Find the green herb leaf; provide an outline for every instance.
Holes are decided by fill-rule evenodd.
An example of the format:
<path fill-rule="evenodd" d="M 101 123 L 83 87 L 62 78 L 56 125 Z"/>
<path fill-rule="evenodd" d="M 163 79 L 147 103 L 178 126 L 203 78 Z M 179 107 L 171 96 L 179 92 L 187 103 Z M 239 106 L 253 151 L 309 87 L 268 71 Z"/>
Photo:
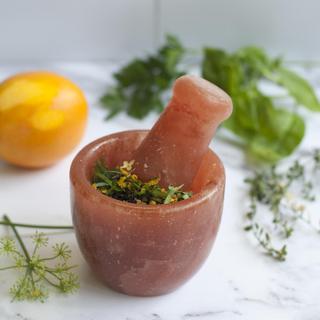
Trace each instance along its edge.
<path fill-rule="evenodd" d="M 225 122 L 224 127 L 230 130 L 243 140 L 245 148 L 252 157 L 261 161 L 268 162 L 275 162 L 291 154 L 300 143 L 305 133 L 305 127 L 303 119 L 297 114 L 282 108 L 276 108 L 271 99 L 259 92 L 255 87 L 250 90 L 240 91 L 235 95 L 233 116 Z"/>
<path fill-rule="evenodd" d="M 295 100 L 297 104 L 305 107 L 313 111 L 320 111 L 320 104 L 315 93 L 313 89 L 307 81 L 295 73 L 285 68 L 281 67 L 282 68 L 278 68 L 275 74 L 272 78 L 280 85 L 284 87 L 288 92 Z"/>
<path fill-rule="evenodd" d="M 305 127 L 303 119 L 298 115 L 283 109 L 278 109 L 270 108 L 266 110 L 268 114 L 264 123 L 261 123 L 261 131 L 256 133 L 248 144 L 248 152 L 256 158 L 266 162 L 274 163 L 290 155 L 301 142 L 305 132 Z"/>
<path fill-rule="evenodd" d="M 108 111 L 107 120 L 121 112 L 125 112 L 133 118 L 141 119 L 148 115 L 151 111 L 161 112 L 163 109 L 163 102 L 162 95 L 171 85 L 174 80 L 183 74 L 177 70 L 177 66 L 181 60 L 185 51 L 180 42 L 175 37 L 168 35 L 166 39 L 166 43 L 153 55 L 148 56 L 144 59 L 135 59 L 113 75 L 116 82 L 115 86 L 108 89 L 107 93 L 101 98 L 101 102 Z"/>

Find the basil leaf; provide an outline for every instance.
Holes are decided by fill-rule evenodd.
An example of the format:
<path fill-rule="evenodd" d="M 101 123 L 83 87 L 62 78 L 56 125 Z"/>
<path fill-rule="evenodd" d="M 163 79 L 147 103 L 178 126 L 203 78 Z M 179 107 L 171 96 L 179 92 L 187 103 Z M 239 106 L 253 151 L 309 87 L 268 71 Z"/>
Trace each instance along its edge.
<path fill-rule="evenodd" d="M 286 88 L 288 92 L 296 101 L 312 110 L 319 110 L 319 103 L 310 85 L 296 74 L 284 68 L 281 58 L 271 59 L 262 48 L 252 47 L 244 47 L 231 54 L 219 49 L 209 48 L 204 49 L 204 59 L 202 63 L 202 73 L 203 77 L 224 89 L 231 96 L 234 105 L 233 114 L 224 124 L 225 128 L 231 131 L 241 139 L 245 148 L 251 157 L 268 162 L 275 162 L 291 154 L 300 143 L 303 138 L 305 130 L 304 121 L 298 114 L 285 109 L 276 108 L 272 99 L 261 92 L 258 85 L 260 80 L 267 79 Z"/>
<path fill-rule="evenodd" d="M 281 67 L 282 68 L 278 68 L 274 76 L 275 81 L 280 85 L 284 87 L 288 92 L 295 100 L 298 104 L 303 106 L 313 111 L 320 111 L 320 104 L 313 89 L 307 81 L 295 73 L 285 68 Z"/>
<path fill-rule="evenodd" d="M 237 61 L 237 62 L 241 67 L 245 84 L 254 84 L 262 78 L 266 73 L 270 73 L 279 66 L 282 62 L 280 58 L 273 59 L 268 56 L 265 51 L 261 48 L 250 46 L 248 47 L 244 47 L 239 49 L 233 55 Z"/>
<path fill-rule="evenodd" d="M 270 98 L 261 94 L 256 87 L 252 89 L 238 92 L 234 99 L 234 114 L 225 122 L 224 127 L 231 131 L 236 135 L 241 138 L 245 148 L 250 156 L 261 161 L 273 163 L 291 154 L 300 143 L 304 135 L 305 130 L 304 121 L 299 115 L 284 109 L 276 108 Z"/>
<path fill-rule="evenodd" d="M 265 126 L 267 130 L 253 136 L 248 145 L 248 151 L 250 155 L 254 156 L 254 158 L 267 162 L 274 163 L 291 154 L 301 142 L 304 136 L 305 130 L 305 125 L 303 120 L 299 115 L 284 109 L 269 109 L 270 116 L 269 120 Z"/>

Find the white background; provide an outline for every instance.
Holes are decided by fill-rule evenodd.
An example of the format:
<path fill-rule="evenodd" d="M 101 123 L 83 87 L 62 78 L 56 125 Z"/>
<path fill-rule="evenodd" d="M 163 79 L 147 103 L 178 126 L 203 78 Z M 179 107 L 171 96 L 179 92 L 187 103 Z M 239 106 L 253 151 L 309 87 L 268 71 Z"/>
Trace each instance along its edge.
<path fill-rule="evenodd" d="M 289 59 L 318 59 L 320 55 L 320 2 L 316 0 L 259 0 L 109 0 L 0 0 L 0 63 L 48 60 L 116 60 L 130 57 L 134 54 L 142 54 L 151 50 L 158 45 L 166 32 L 176 33 L 188 46 L 197 47 L 201 45 L 221 46 L 228 49 L 234 49 L 242 45 L 255 44 L 261 45 L 271 52 L 284 54 Z"/>

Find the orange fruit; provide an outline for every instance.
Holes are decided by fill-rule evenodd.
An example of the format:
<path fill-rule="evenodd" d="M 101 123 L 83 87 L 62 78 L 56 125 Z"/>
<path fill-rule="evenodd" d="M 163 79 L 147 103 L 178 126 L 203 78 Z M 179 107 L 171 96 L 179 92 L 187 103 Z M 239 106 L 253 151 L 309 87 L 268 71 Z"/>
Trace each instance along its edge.
<path fill-rule="evenodd" d="M 27 168 L 38 168 L 52 165 L 69 153 L 79 142 L 84 132 L 87 119 L 87 103 L 83 93 L 76 85 L 66 78 L 50 72 L 31 72 L 27 73 L 21 73 L 9 78 L 0 84 L 0 158 L 10 163 Z"/>

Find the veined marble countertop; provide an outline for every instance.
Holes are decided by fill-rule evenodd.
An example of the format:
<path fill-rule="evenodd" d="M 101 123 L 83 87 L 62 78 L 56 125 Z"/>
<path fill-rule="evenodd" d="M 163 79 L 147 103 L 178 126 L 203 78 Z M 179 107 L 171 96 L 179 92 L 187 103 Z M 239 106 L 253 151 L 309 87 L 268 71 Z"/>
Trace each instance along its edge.
<path fill-rule="evenodd" d="M 73 233 L 49 236 L 51 240 L 67 242 L 73 250 L 73 262 L 79 265 L 78 271 L 82 288 L 75 294 L 68 296 L 52 294 L 46 303 L 11 302 L 7 291 L 15 277 L 14 272 L 0 272 L 0 320 L 175 320 L 203 320 L 212 319 L 237 320 L 292 319 L 315 320 L 320 318 L 320 238 L 318 234 L 303 230 L 293 237 L 290 244 L 290 252 L 286 262 L 277 262 L 262 254 L 252 245 L 243 230 L 243 214 L 247 204 L 244 200 L 245 188 L 243 181 L 248 173 L 243 152 L 218 139 L 211 145 L 222 159 L 226 168 L 227 180 L 223 218 L 214 248 L 206 262 L 197 274 L 185 285 L 175 292 L 164 296 L 148 298 L 131 297 L 117 293 L 100 284 L 91 273 L 80 253 Z M 158 116 L 151 115 L 141 122 L 121 115 L 108 122 L 104 121 L 105 112 L 100 108 L 98 100 L 111 80 L 111 74 L 117 68 L 117 64 L 87 63 L 45 63 L 34 65 L 0 66 L 0 80 L 16 72 L 35 69 L 46 69 L 58 72 L 71 78 L 84 90 L 90 105 L 90 113 L 89 122 L 85 137 L 75 151 L 55 166 L 44 170 L 30 171 L 19 169 L 0 162 L 0 213 L 8 213 L 13 221 L 53 224 L 71 224 L 68 173 L 70 164 L 77 151 L 89 142 L 101 136 L 128 129 L 149 128 Z M 307 135 L 300 149 L 320 147 L 320 115 L 309 115 Z M 301 69 L 297 70 L 304 75 L 320 90 L 320 69 Z M 5 235 L 5 228 L 0 228 L 0 235 Z M 21 230 L 25 235 L 31 231 Z M 316 203 L 317 209 L 320 209 L 320 204 Z"/>

